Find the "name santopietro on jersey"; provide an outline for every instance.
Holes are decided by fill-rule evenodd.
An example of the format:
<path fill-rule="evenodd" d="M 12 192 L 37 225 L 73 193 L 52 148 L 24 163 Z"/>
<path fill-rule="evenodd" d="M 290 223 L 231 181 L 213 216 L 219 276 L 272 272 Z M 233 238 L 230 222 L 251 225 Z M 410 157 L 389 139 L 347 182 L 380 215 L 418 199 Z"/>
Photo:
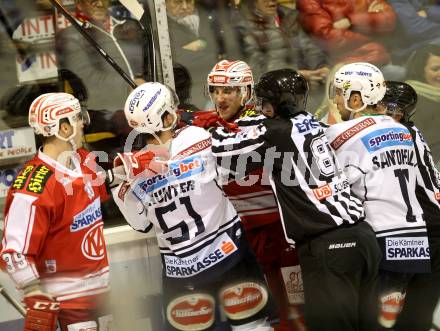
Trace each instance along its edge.
<path fill-rule="evenodd" d="M 326 130 L 326 135 L 339 160 L 343 165 L 353 191 L 357 195 L 362 198 L 366 216 L 366 220 L 373 228 L 384 252 L 384 260 L 381 267 L 396 271 L 425 271 L 429 263 L 429 247 L 426 232 L 426 227 L 421 207 L 416 197 L 416 181 L 418 174 L 418 167 L 416 153 L 411 135 L 408 129 L 388 116 L 364 116 L 356 119 L 333 125 Z"/>
<path fill-rule="evenodd" d="M 154 227 L 157 237 L 166 276 L 172 278 L 186 278 L 195 276 L 214 267 L 218 270 L 228 270 L 227 266 L 235 264 L 239 257 L 239 249 L 243 239 L 240 220 L 235 210 L 219 186 L 215 160 L 211 152 L 211 135 L 202 128 L 188 126 L 178 131 L 171 144 L 170 153 L 169 170 L 167 174 L 138 179 L 130 185 L 126 182 L 112 191 L 116 203 L 127 221 L 136 230 L 145 232 Z"/>
<path fill-rule="evenodd" d="M 345 224 L 354 224 L 363 217 L 363 210 L 360 200 L 350 194 L 350 187 L 344 174 L 335 161 L 335 156 L 329 147 L 321 125 L 311 114 L 304 112 L 289 120 L 281 119 L 268 119 L 263 116 L 244 118 L 236 122 L 242 130 L 237 133 L 229 132 L 225 129 L 219 128 L 213 132 L 213 151 L 220 167 L 239 174 L 244 170 L 248 173 L 256 168 L 263 167 L 270 171 L 270 183 L 276 196 L 287 239 L 289 243 L 301 242 Z"/>

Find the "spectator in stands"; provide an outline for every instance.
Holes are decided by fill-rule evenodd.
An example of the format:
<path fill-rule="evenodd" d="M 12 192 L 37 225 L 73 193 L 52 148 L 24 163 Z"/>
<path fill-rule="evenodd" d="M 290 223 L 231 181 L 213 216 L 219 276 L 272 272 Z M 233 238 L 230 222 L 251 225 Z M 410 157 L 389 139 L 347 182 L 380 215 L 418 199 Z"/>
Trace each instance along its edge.
<path fill-rule="evenodd" d="M 206 79 L 206 74 L 218 60 L 220 50 L 215 28 L 217 23 L 214 12 L 207 11 L 204 7 L 196 5 L 195 0 L 166 0 L 166 5 L 168 20 L 168 24 L 173 60 L 179 63 L 189 71 L 192 77 L 193 83 L 191 96 L 193 101 L 197 106 L 202 108 L 207 101 L 201 92 L 204 88 Z"/>
<path fill-rule="evenodd" d="M 237 25 L 243 44 L 243 52 L 257 79 L 265 72 L 284 68 L 289 68 L 297 70 L 312 84 L 324 83 L 329 71 L 327 66 L 326 55 L 305 33 L 298 23 L 297 18 L 297 11 L 278 4 L 276 0 L 245 0 L 241 9 L 243 18 Z"/>
<path fill-rule="evenodd" d="M 381 66 L 390 62 L 390 56 L 380 38 L 393 31 L 395 25 L 396 17 L 392 8 L 385 0 L 364 0 L 360 1 L 348 0 L 297 0 L 297 7 L 300 13 L 299 20 L 305 31 L 315 37 L 323 48 L 328 52 L 334 63 L 341 62 L 369 62 Z"/>
<path fill-rule="evenodd" d="M 175 90 L 177 95 L 179 99 L 178 109 L 184 110 L 189 112 L 193 112 L 199 110 L 195 105 L 191 104 L 191 94 L 192 80 L 191 75 L 185 67 L 178 63 L 173 63 L 173 70 L 175 86 Z"/>
<path fill-rule="evenodd" d="M 440 7 L 437 5 L 429 5 L 433 1 L 423 0 L 389 0 L 390 5 L 392 6 L 397 16 L 398 22 L 393 40 L 393 60 L 397 63 L 404 63 L 409 57 L 414 50 L 421 48 L 428 44 L 436 43 L 440 45 Z"/>
<path fill-rule="evenodd" d="M 69 70 L 78 76 L 85 84 L 88 95 L 88 108 L 95 110 L 103 109 L 112 112 L 123 108 L 125 100 L 131 90 L 129 85 L 98 53 L 72 25 L 56 34 L 56 47 L 60 68 Z M 131 20 L 119 21 L 109 15 L 109 0 L 75 0 L 76 18 L 83 23 L 83 27 L 93 38 L 115 61 L 132 79 L 138 78 L 137 83 L 143 83 L 143 69 L 142 34 L 137 22 Z"/>
<path fill-rule="evenodd" d="M 277 4 L 277 0 L 245 0 L 241 7 L 241 17 L 237 25 L 237 30 L 241 43 L 243 55 L 250 65 L 256 77 L 260 77 L 265 72 L 279 69 L 288 68 L 298 70 L 308 81 L 312 88 L 310 91 L 312 95 L 308 109 L 312 110 L 316 108 L 323 93 L 324 84 L 329 71 L 326 54 L 311 39 L 302 29 L 297 19 L 298 14 L 296 10 Z"/>
<path fill-rule="evenodd" d="M 438 167 L 440 164 L 440 135 L 437 130 L 440 126 L 440 111 L 439 107 L 440 103 L 440 46 L 436 45 L 428 45 L 423 48 L 415 51 L 409 59 L 407 69 L 407 78 L 406 82 L 412 86 L 416 90 L 418 97 L 417 111 L 414 117 L 415 124 L 424 135 L 424 137 L 430 145 L 434 160 Z"/>

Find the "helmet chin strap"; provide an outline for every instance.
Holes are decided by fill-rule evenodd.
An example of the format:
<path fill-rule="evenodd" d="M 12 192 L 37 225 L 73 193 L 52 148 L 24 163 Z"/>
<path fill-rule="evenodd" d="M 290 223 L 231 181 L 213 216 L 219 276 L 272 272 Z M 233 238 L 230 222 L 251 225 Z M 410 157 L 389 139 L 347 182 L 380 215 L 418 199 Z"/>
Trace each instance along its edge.
<path fill-rule="evenodd" d="M 352 112 L 351 110 L 350 114 L 349 119 L 350 120 L 354 119 L 354 117 L 356 113 L 357 112 Z"/>
<path fill-rule="evenodd" d="M 69 122 L 69 123 L 73 129 L 73 130 L 72 134 L 67 137 L 63 137 L 56 133 L 55 136 L 59 139 L 69 143 L 71 145 L 72 149 L 75 153 L 78 147 L 74 140 L 75 135 L 76 137 L 77 130 L 76 123 L 72 118 L 68 118 Z"/>
<path fill-rule="evenodd" d="M 71 144 L 72 150 L 73 152 L 77 151 L 78 148 L 77 145 L 74 140 L 73 137 L 71 138 L 67 141 Z"/>
<path fill-rule="evenodd" d="M 160 145 L 164 146 L 169 152 L 170 149 L 172 140 L 171 138 L 169 139 L 165 142 L 163 142 L 160 138 L 155 132 L 151 132 L 151 135 L 158 141 Z M 177 124 L 177 114 L 173 113 L 172 114 L 174 118 L 172 124 L 168 127 L 162 129 L 161 131 L 167 131 L 174 130 Z"/>
<path fill-rule="evenodd" d="M 243 106 L 243 108 L 250 99 L 248 96 L 248 89 L 247 85 L 245 88 L 245 86 L 241 86 L 241 88 L 240 88 L 242 96 L 241 101 L 241 106 Z"/>
<path fill-rule="evenodd" d="M 345 109 L 349 111 L 350 113 L 349 121 L 350 120 L 354 119 L 355 114 L 364 110 L 365 108 L 366 110 L 367 105 L 365 102 L 360 109 L 354 109 L 348 106 L 348 100 L 345 100 L 344 98 L 344 103 Z"/>

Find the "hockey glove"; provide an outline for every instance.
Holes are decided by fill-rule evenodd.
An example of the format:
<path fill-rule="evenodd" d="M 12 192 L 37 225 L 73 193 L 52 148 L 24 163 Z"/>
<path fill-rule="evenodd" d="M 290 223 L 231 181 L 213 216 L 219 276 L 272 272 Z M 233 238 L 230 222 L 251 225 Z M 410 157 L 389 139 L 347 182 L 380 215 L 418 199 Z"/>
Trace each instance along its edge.
<path fill-rule="evenodd" d="M 44 293 L 37 289 L 25 294 L 23 301 L 27 309 L 24 326 L 24 331 L 56 331 L 57 327 L 57 319 L 60 308 L 60 304 L 48 294 Z"/>
<path fill-rule="evenodd" d="M 140 151 L 129 153 L 118 153 L 115 159 L 113 164 L 115 168 L 122 165 L 128 180 L 132 180 L 137 176 L 141 174 L 146 177 L 154 176 L 155 175 L 166 172 L 166 165 L 164 161 L 169 159 L 169 154 L 166 150 L 162 149 L 158 149 L 153 151 L 150 150 L 146 151 Z M 159 160 L 160 157 L 163 161 Z"/>
<path fill-rule="evenodd" d="M 234 123 L 230 123 L 223 119 L 215 112 L 199 112 L 197 115 L 197 112 L 192 122 L 192 125 L 200 127 L 207 129 L 215 127 L 223 126 L 225 128 L 230 132 L 237 132 L 239 131 L 238 126 Z"/>
<path fill-rule="evenodd" d="M 215 112 L 210 112 L 199 112 L 195 114 L 193 119 L 192 121 L 192 125 L 200 127 L 206 129 L 213 127 L 217 127 L 218 126 L 217 122 L 219 118 L 218 114 Z"/>

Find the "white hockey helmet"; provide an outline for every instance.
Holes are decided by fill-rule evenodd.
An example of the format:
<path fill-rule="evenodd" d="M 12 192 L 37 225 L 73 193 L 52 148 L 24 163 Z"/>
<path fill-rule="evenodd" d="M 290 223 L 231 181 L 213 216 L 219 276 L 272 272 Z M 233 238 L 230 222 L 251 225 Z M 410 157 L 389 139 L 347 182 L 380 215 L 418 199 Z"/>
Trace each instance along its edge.
<path fill-rule="evenodd" d="M 68 141 L 76 135 L 76 122 L 82 118 L 84 125 L 90 124 L 90 119 L 87 111 L 82 111 L 79 100 L 72 95 L 64 92 L 60 92 L 58 93 L 49 93 L 43 94 L 36 98 L 32 103 L 29 110 L 29 115 L 28 119 L 29 125 L 33 128 L 35 133 L 47 137 L 55 136 L 61 140 Z M 60 124 L 60 120 L 66 118 L 74 129 L 72 135 L 68 137 L 63 137 L 59 135 Z"/>
<path fill-rule="evenodd" d="M 216 64 L 208 75 L 207 80 L 208 91 L 212 101 L 214 102 L 212 95 L 215 86 L 235 87 L 239 87 L 245 103 L 249 101 L 252 98 L 254 86 L 254 81 L 251 69 L 248 64 L 243 61 L 238 60 L 234 61 L 222 60 Z M 250 92 L 248 95 L 248 87 Z"/>
<path fill-rule="evenodd" d="M 129 126 L 139 132 L 153 134 L 156 132 L 164 131 L 172 129 L 174 125 L 165 129 L 163 122 L 162 116 L 167 112 L 173 115 L 175 119 L 174 124 L 176 123 L 177 117 L 176 111 L 179 102 L 176 93 L 167 86 L 157 82 L 148 82 L 139 86 L 132 91 L 128 97 L 125 104 L 124 111 Z"/>
<path fill-rule="evenodd" d="M 342 66 L 335 74 L 333 82 L 330 86 L 329 96 L 331 100 L 335 97 L 337 88 L 342 90 L 345 106 L 346 109 L 352 112 L 358 112 L 363 110 L 368 106 L 376 105 L 384 97 L 386 90 L 386 84 L 382 72 L 377 67 L 372 64 L 364 62 L 359 62 L 357 63 L 353 63 Z M 348 105 L 348 101 L 352 92 L 359 92 L 362 98 L 363 106 L 358 109 L 351 109 Z"/>

